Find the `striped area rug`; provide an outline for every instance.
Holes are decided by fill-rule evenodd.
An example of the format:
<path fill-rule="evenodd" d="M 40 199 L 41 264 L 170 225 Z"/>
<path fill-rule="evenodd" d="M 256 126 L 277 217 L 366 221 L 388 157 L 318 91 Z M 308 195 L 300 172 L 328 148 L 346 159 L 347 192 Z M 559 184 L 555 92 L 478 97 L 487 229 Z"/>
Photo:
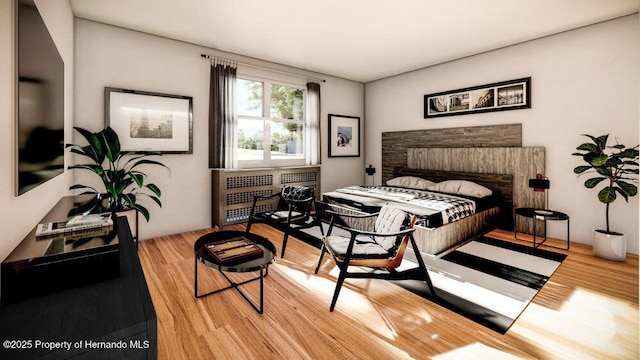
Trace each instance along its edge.
<path fill-rule="evenodd" d="M 424 258 L 438 296 L 435 301 L 430 294 L 424 281 L 406 280 L 393 282 L 496 331 L 504 334 L 548 280 L 566 257 L 567 255 L 484 237 L 467 243 L 453 251 L 439 258 Z"/>

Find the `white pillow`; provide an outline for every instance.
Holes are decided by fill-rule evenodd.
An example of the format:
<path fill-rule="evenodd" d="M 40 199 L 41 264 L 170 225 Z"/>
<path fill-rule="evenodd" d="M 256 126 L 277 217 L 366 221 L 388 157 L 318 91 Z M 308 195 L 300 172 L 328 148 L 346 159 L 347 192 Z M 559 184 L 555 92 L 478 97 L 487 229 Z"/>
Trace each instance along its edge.
<path fill-rule="evenodd" d="M 492 190 L 473 182 L 464 180 L 446 180 L 438 183 L 430 187 L 429 186 L 429 190 L 437 191 L 446 193 L 463 195 L 481 198 L 482 197 L 490 196 L 492 194 Z"/>
<path fill-rule="evenodd" d="M 409 176 L 405 176 L 403 177 L 398 177 L 391 179 L 387 181 L 387 185 L 403 187 L 417 189 L 426 189 L 436 184 L 436 183 L 428 180 L 417 177 Z"/>

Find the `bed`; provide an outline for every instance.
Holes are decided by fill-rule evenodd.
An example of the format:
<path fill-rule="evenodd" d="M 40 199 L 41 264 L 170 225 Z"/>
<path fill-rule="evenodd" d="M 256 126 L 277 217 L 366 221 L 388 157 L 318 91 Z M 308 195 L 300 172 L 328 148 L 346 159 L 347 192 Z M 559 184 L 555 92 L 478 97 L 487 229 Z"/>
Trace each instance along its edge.
<path fill-rule="evenodd" d="M 390 182 L 376 186 L 351 186 L 324 193 L 322 201 L 326 208 L 337 212 L 356 213 L 370 213 L 375 212 L 386 203 L 391 203 L 417 216 L 416 229 L 414 234 L 418 247 L 422 253 L 436 256 L 468 239 L 491 230 L 497 227 L 512 228 L 511 210 L 513 203 L 513 176 L 509 174 L 490 174 L 412 169 L 405 167 L 395 167 Z M 363 229 L 372 225 L 362 220 L 345 220 L 345 225 Z"/>

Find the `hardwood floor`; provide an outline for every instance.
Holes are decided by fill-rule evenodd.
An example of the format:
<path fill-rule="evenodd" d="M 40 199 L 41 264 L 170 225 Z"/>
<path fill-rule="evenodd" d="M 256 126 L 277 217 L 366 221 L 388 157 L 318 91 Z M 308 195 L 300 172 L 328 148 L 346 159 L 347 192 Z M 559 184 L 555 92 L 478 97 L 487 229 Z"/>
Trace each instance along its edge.
<path fill-rule="evenodd" d="M 139 254 L 158 318 L 158 359 L 165 359 L 500 359 L 638 359 L 638 256 L 630 256 L 623 262 L 613 262 L 594 257 L 589 246 L 572 244 L 570 251 L 552 250 L 569 254 L 567 258 L 506 334 L 502 335 L 383 280 L 348 280 L 341 293 L 334 312 L 328 311 L 337 275 L 335 264 L 326 256 L 318 275 L 313 274 L 319 249 L 293 238 L 288 241 L 286 256 L 271 266 L 265 279 L 264 314 L 260 315 L 233 289 L 199 299 L 194 298 L 193 280 L 194 270 L 193 245 L 198 237 L 213 230 L 207 229 L 140 242 Z M 199 263 L 199 288 L 203 292 L 227 285 L 226 280 L 214 270 Z M 280 249 L 282 233 L 259 223 L 251 231 L 269 238 Z M 259 283 L 253 282 L 242 288 L 256 302 Z M 514 242 L 512 232 L 494 231 L 491 236 Z M 237 280 L 256 274 L 232 274 Z M 243 225 L 224 228 L 244 230 Z"/>

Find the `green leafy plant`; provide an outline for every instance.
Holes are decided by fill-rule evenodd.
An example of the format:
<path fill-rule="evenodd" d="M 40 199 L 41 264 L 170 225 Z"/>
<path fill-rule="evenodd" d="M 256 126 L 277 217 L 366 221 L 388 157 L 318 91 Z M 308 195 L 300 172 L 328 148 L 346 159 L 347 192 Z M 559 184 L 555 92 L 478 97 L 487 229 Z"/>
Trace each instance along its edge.
<path fill-rule="evenodd" d="M 69 189 L 85 189 L 81 194 L 96 194 L 98 198 L 108 198 L 108 211 L 121 211 L 131 209 L 138 211 L 149 221 L 150 217 L 149 210 L 138 202 L 138 196 L 144 196 L 153 200 L 158 206 L 162 206 L 160 199 L 161 191 L 155 184 L 145 182 L 147 175 L 139 170 L 143 166 L 159 166 L 170 169 L 158 161 L 147 159 L 151 156 L 162 156 L 159 152 L 138 151 L 138 152 L 121 151 L 120 141 L 117 134 L 111 127 L 107 127 L 99 132 L 95 133 L 79 127 L 74 127 L 84 138 L 89 145 L 66 144 L 72 153 L 78 154 L 91 160 L 91 163 L 69 166 L 68 169 L 79 169 L 91 171 L 99 176 L 107 192 L 101 192 L 91 186 L 79 184 L 73 185 Z"/>
<path fill-rule="evenodd" d="M 611 146 L 607 146 L 608 134 L 596 137 L 583 134 L 593 142 L 583 143 L 575 149 L 581 151 L 571 154 L 580 157 L 589 165 L 582 165 L 574 168 L 574 173 L 580 175 L 588 174 L 592 176 L 584 182 L 584 187 L 592 189 L 604 181 L 605 185 L 598 193 L 598 200 L 606 205 L 606 233 L 611 234 L 609 223 L 609 206 L 621 195 L 628 203 L 628 198 L 637 195 L 638 160 L 639 156 L 638 145 L 628 148 L 624 145 L 618 144 Z"/>

